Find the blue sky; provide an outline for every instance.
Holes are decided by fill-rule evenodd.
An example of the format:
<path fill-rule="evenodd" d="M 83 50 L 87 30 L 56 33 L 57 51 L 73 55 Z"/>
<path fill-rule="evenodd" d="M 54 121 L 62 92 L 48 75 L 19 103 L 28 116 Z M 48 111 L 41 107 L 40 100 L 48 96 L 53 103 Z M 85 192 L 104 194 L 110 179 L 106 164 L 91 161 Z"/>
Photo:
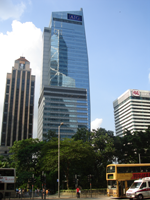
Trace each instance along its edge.
<path fill-rule="evenodd" d="M 0 65 L 2 70 L 0 76 L 0 91 L 1 95 L 0 104 L 0 128 L 1 126 L 1 122 L 4 96 L 6 73 L 11 72 L 11 68 L 14 64 L 14 60 L 18 59 L 22 55 L 26 57 L 26 59 L 30 61 L 30 65 L 32 69 L 32 74 L 36 75 L 35 107 L 34 134 L 35 138 L 37 134 L 37 104 L 39 96 L 40 86 L 40 73 L 42 54 L 42 34 L 44 27 L 48 27 L 52 11 L 68 11 L 79 10 L 83 7 L 86 34 L 89 62 L 90 82 L 91 104 L 91 119 L 93 128 L 102 127 L 106 129 L 115 131 L 113 108 L 113 101 L 128 89 L 133 89 L 150 90 L 150 24 L 150 0 L 62 0 L 0 0 L 0 56 L 1 54 Z"/>

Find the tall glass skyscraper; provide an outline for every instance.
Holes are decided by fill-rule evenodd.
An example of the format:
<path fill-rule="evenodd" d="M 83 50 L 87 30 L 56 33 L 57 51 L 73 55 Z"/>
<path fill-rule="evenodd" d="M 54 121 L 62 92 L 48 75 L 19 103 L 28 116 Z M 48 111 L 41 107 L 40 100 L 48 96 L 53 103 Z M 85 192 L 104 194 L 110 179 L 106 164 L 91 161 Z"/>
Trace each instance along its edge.
<path fill-rule="evenodd" d="M 54 130 L 57 134 L 58 127 L 62 121 L 64 123 L 60 131 L 62 137 L 70 137 L 75 134 L 78 128 L 84 128 L 90 129 L 90 101 L 89 78 L 88 56 L 87 51 L 87 47 L 85 33 L 83 12 L 81 8 L 80 11 L 57 12 L 53 12 L 51 18 L 49 26 L 44 28 L 43 37 L 43 59 L 42 66 L 41 89 L 38 107 L 38 138 L 44 141 L 43 134 L 48 132 L 48 130 Z"/>

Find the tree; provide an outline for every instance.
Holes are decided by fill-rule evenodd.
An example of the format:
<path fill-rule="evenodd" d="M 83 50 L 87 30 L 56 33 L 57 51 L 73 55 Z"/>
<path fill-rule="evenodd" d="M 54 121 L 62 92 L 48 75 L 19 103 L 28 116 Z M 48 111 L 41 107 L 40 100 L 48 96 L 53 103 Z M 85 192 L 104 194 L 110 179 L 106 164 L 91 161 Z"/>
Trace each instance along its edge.
<path fill-rule="evenodd" d="M 41 149 L 44 144 L 44 142 L 40 142 L 38 139 L 34 139 L 30 138 L 30 139 L 21 140 L 19 141 L 15 141 L 14 144 L 10 149 L 9 153 L 11 153 L 10 159 L 12 160 L 14 166 L 17 170 L 18 173 L 24 171 L 35 173 L 38 173 L 39 169 L 38 161 L 41 154 Z"/>
<path fill-rule="evenodd" d="M 0 168 L 10 168 L 11 166 L 11 161 L 9 157 L 10 156 L 5 156 L 1 155 L 0 158 Z"/>
<path fill-rule="evenodd" d="M 53 139 L 56 139 L 57 137 L 57 135 L 55 131 L 49 130 L 48 133 L 42 135 L 44 136 L 44 141 L 48 142 L 49 141 Z"/>
<path fill-rule="evenodd" d="M 65 175 L 67 183 L 67 189 L 69 189 L 69 180 L 71 176 L 69 175 L 73 175 L 75 172 L 79 172 L 81 169 L 81 167 L 84 171 L 88 170 L 93 167 L 94 160 L 95 158 L 95 154 L 93 150 L 93 147 L 86 143 L 80 140 L 79 141 L 75 141 L 71 139 L 66 138 L 60 142 L 60 160 L 61 172 Z M 42 153 L 41 161 L 42 165 L 41 167 L 48 172 L 53 171 L 53 172 L 57 171 L 58 167 L 58 142 L 53 140 L 48 142 L 43 146 Z"/>
<path fill-rule="evenodd" d="M 107 132 L 105 129 L 101 128 L 100 128 L 96 130 L 93 130 L 91 137 L 91 144 L 94 148 L 94 150 L 96 153 L 95 167 L 95 171 L 94 173 L 95 177 L 98 177 L 95 180 L 95 186 L 99 184 L 100 187 L 102 187 L 106 186 L 106 176 L 105 178 L 106 172 L 106 165 L 112 162 L 114 158 L 114 154 L 115 150 L 114 145 L 114 141 L 112 135 L 113 132 L 111 131 L 108 132 L 112 134 L 107 135 L 109 134 Z"/>
<path fill-rule="evenodd" d="M 141 158 L 141 162 L 144 163 L 149 163 L 150 161 L 150 136 L 150 127 L 147 127 L 149 128 L 144 131 L 146 132 L 140 131 L 135 131 L 131 133 L 129 130 L 125 130 L 124 135 L 124 137 L 118 137 L 114 138 L 115 151 L 115 155 L 118 159 L 118 162 L 121 163 L 139 163 L 139 155 Z"/>
<path fill-rule="evenodd" d="M 89 131 L 85 128 L 78 128 L 76 134 L 75 133 L 72 137 L 75 141 L 80 140 L 82 140 L 84 142 L 90 141 L 91 132 Z"/>
<path fill-rule="evenodd" d="M 41 155 L 41 151 L 42 147 L 45 143 L 46 142 L 41 142 L 37 139 L 31 139 L 33 138 L 23 140 L 17 141 L 15 141 L 13 146 L 10 149 L 9 153 L 11 153 L 10 158 L 12 160 L 12 164 L 15 169 L 16 167 L 17 177 L 17 185 L 20 187 L 24 187 L 27 185 L 28 181 L 28 179 L 32 177 L 32 174 L 34 174 L 36 178 L 37 176 L 38 178 L 41 173 L 40 165 L 39 163 L 39 159 Z"/>

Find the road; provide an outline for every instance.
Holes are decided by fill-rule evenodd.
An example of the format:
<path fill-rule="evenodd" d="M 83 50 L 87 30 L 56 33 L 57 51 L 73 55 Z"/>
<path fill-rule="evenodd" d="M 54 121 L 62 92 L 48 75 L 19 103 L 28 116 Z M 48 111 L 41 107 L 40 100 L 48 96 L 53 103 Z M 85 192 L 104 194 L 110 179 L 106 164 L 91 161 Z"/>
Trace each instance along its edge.
<path fill-rule="evenodd" d="M 124 198 L 124 199 L 119 198 L 109 197 L 106 195 L 99 195 L 95 197 L 85 197 L 81 195 L 81 196 L 80 200 L 119 200 L 117 199 L 122 200 L 129 200 Z M 31 198 L 27 197 L 26 198 L 22 197 L 23 198 L 4 198 L 1 200 L 41 200 L 43 198 L 39 197 L 35 197 L 32 199 L 32 196 Z M 59 197 L 61 198 L 60 199 L 65 200 L 74 200 L 78 198 L 74 196 L 73 197 L 69 196 L 68 196 L 63 195 Z M 55 200 L 59 199 L 58 197 L 57 195 L 48 195 L 50 196 L 46 196 L 46 200 Z"/>
<path fill-rule="evenodd" d="M 95 197 L 82 197 L 82 195 L 80 199 L 83 200 L 99 200 L 97 199 L 102 200 L 117 200 L 117 199 L 121 200 L 125 200 L 125 198 L 123 199 L 119 198 L 109 197 L 106 195 L 99 195 Z M 64 200 L 73 199 L 71 200 L 77 199 L 79 198 L 66 196 L 62 195 L 64 196 L 60 196 L 60 199 Z M 53 200 L 51 199 L 55 200 L 59 198 L 55 195 L 51 195 L 45 199 L 49 200 L 47 199 Z"/>

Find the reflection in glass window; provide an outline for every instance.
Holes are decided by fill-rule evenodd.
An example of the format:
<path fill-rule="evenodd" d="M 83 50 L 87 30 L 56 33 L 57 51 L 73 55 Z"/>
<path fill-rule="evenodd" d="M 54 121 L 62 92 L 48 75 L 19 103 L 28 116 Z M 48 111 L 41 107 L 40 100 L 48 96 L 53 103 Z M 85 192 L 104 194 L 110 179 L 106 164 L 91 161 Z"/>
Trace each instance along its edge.
<path fill-rule="evenodd" d="M 113 180 L 109 180 L 107 185 L 108 189 L 117 189 L 117 183 L 114 179 L 114 182 Z"/>
<path fill-rule="evenodd" d="M 111 166 L 107 167 L 107 173 L 112 173 L 113 172 L 114 174 L 115 170 L 115 166 Z"/>

